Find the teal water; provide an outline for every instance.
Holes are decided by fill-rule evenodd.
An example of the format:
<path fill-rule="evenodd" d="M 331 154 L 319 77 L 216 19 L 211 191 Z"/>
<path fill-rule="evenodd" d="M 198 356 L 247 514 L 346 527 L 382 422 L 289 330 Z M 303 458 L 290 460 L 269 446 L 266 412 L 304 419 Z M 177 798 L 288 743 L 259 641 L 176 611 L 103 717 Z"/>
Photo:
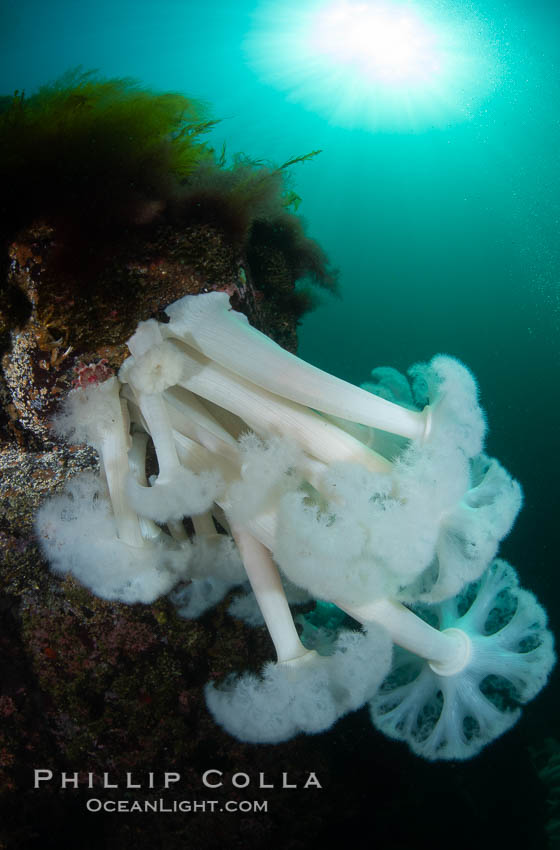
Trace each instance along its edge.
<path fill-rule="evenodd" d="M 487 92 L 464 121 L 453 116 L 453 86 L 444 94 L 450 105 L 448 124 L 445 104 L 438 112 L 440 126 L 422 126 L 421 113 L 407 127 L 339 127 L 309 102 L 292 102 L 288 93 L 267 83 L 249 61 L 243 45 L 253 26 L 257 3 L 212 0 L 205 4 L 148 1 L 111 3 L 29 0 L 1 5 L 0 83 L 3 92 L 31 90 L 78 64 L 108 75 L 128 75 L 160 90 L 178 90 L 206 100 L 222 122 L 215 133 L 216 144 L 278 162 L 312 149 L 323 148 L 321 156 L 294 172 L 295 187 L 304 200 L 300 211 L 341 274 L 341 300 L 324 298 L 323 306 L 304 320 L 300 334 L 301 356 L 355 383 L 365 380 L 371 367 L 388 364 L 401 369 L 442 351 L 461 358 L 477 375 L 490 426 L 489 447 L 524 485 L 527 505 L 508 544 L 522 549 L 510 556 L 537 586 L 550 580 L 555 539 L 555 484 L 558 467 L 553 445 L 558 419 L 559 326 L 560 114 L 557 95 L 560 78 L 560 7 L 553 0 L 453 3 L 457 15 L 478 21 L 495 68 L 493 90 L 489 91 L 476 63 L 472 67 L 472 93 Z M 293 62 L 292 55 L 275 57 L 280 77 Z M 278 8 L 297 9 L 293 3 L 277 3 Z"/>
<path fill-rule="evenodd" d="M 410 126 L 339 126 L 311 102 L 296 102 L 257 73 L 243 48 L 257 3 L 213 0 L 203 3 L 146 0 L 116 2 L 21 0 L 0 5 L 0 92 L 30 91 L 74 66 L 97 69 L 106 76 L 131 76 L 154 88 L 179 91 L 207 100 L 222 123 L 215 132 L 215 144 L 278 162 L 320 147 L 324 153 L 293 174 L 310 234 L 319 240 L 340 272 L 341 299 L 324 296 L 322 306 L 301 323 L 300 354 L 306 359 L 353 382 L 362 382 L 374 366 L 391 365 L 401 369 L 443 351 L 464 360 L 477 377 L 489 424 L 488 448 L 524 486 L 526 504 L 502 551 L 547 608 L 557 634 L 560 623 L 560 581 L 557 574 L 557 436 L 560 419 L 559 386 L 560 348 L 560 161 L 560 5 L 554 0 L 476 0 L 454 3 L 455 14 L 477 15 L 498 66 L 489 91 L 485 80 L 478 81 L 485 93 L 465 120 L 447 119 L 443 106 L 436 124 L 411 121 Z M 533 729 L 560 737 L 556 715 L 558 688 L 556 679 L 528 711 Z"/>

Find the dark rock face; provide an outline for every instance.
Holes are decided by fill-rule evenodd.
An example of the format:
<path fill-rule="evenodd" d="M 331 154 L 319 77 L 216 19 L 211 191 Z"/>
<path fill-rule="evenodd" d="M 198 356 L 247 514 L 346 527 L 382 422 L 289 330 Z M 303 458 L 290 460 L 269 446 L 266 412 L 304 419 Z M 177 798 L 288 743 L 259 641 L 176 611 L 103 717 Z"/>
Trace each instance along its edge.
<path fill-rule="evenodd" d="M 39 798 L 43 818 L 52 825 L 84 816 L 85 797 L 111 794 L 101 788 L 104 772 L 112 770 L 117 782 L 125 782 L 127 770 L 143 777 L 159 772 L 154 787 L 141 790 L 146 799 L 161 796 L 164 771 L 178 771 L 183 776 L 180 789 L 167 794 L 169 800 L 204 794 L 199 776 L 218 762 L 226 776 L 245 769 L 255 777 L 250 748 L 230 740 L 214 725 L 204 705 L 203 684 L 234 670 L 260 666 L 272 653 L 264 630 L 253 631 L 227 616 L 223 604 L 197 622 L 181 620 L 165 598 L 150 606 L 129 606 L 99 600 L 71 579 L 54 576 L 42 559 L 33 532 L 33 517 L 42 500 L 62 486 L 66 478 L 98 465 L 93 448 L 66 444 L 53 436 L 49 421 L 70 388 L 113 375 L 127 355 L 126 342 L 140 320 L 163 317 L 163 308 L 184 295 L 219 289 L 229 292 L 234 307 L 245 312 L 253 324 L 295 348 L 295 318 L 264 307 L 261 295 L 254 290 L 248 262 L 218 229 L 202 222 L 191 227 L 159 224 L 143 235 L 135 231 L 80 280 L 65 259 L 64 235 L 51 225 L 39 222 L 23 231 L 11 245 L 8 287 L 14 302 L 5 304 L 4 323 L 9 336 L 2 357 L 2 426 L 0 448 L 0 520 L 2 651 L 3 661 L 0 740 L 0 790 L 5 801 L 14 800 L 0 834 L 9 847 L 32 846 L 37 820 L 31 813 Z M 95 791 L 81 785 L 72 798 L 61 796 L 60 782 L 49 783 L 33 796 L 33 770 L 45 766 L 55 774 L 80 772 L 80 783 L 92 781 Z M 217 815 L 211 822 L 196 817 L 197 847 L 211 846 L 203 835 L 227 829 Z M 222 800 L 247 795 L 227 784 L 212 795 Z M 265 761 L 272 767 L 276 760 L 272 749 Z M 132 828 L 135 842 L 143 840 L 137 827 Z M 143 846 L 155 846 L 151 836 Z M 130 800 L 136 792 L 124 789 Z"/>

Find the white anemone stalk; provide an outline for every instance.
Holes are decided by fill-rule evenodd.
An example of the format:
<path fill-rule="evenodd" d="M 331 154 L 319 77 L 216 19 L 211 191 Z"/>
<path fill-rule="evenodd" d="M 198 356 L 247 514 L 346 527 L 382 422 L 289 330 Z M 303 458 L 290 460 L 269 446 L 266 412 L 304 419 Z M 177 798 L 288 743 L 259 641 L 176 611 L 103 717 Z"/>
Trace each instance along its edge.
<path fill-rule="evenodd" d="M 252 430 L 263 436 L 279 433 L 297 443 L 306 453 L 325 463 L 340 461 L 359 463 L 370 471 L 388 475 L 393 468 L 390 462 L 347 433 L 314 412 L 265 390 L 234 374 L 224 367 L 178 341 L 168 343 L 181 358 L 183 369 L 182 375 L 178 382 L 182 387 L 226 409 L 243 419 Z"/>
<path fill-rule="evenodd" d="M 163 351 L 163 341 L 159 326 L 155 321 L 142 322 L 135 333 L 128 342 L 128 346 L 133 356 L 133 361 L 126 361 L 121 370 L 120 378 L 127 381 L 132 385 L 143 417 L 153 440 L 158 460 L 160 484 L 173 477 L 179 465 L 168 416 L 162 398 L 162 392 L 177 381 L 181 367 L 173 357 L 173 351 Z"/>
<path fill-rule="evenodd" d="M 297 667 L 305 658 L 317 656 L 315 651 L 306 649 L 301 642 L 294 623 L 291 612 L 282 584 L 278 570 L 268 549 L 243 527 L 233 526 L 232 533 L 239 551 L 253 591 L 276 650 L 278 663 Z"/>
<path fill-rule="evenodd" d="M 412 439 L 424 441 L 428 438 L 431 426 L 431 414 L 429 406 L 421 412 L 408 409 L 372 394 L 306 363 L 251 326 L 245 316 L 230 308 L 229 297 L 225 292 L 211 292 L 202 296 L 185 296 L 165 309 L 171 320 L 164 328 L 164 334 L 178 338 L 229 370 L 276 395 L 325 413 Z"/>
<path fill-rule="evenodd" d="M 139 517 L 129 503 L 126 492 L 126 485 L 129 474 L 128 450 L 131 445 L 130 434 L 130 420 L 126 402 L 120 396 L 120 385 L 116 377 L 112 377 L 90 388 L 73 390 L 68 396 L 65 412 L 54 425 L 60 433 L 69 433 L 75 441 L 84 441 L 93 446 L 99 454 L 101 468 L 107 483 L 118 537 L 120 541 L 134 547 L 142 547 L 144 543 Z"/>
<path fill-rule="evenodd" d="M 427 660 L 431 668 L 441 676 L 451 676 L 460 672 L 468 665 L 472 652 L 471 638 L 462 629 L 452 628 L 442 631 L 435 629 L 399 602 L 391 599 L 379 599 L 361 606 L 350 607 L 335 601 L 336 605 L 362 624 L 377 623 L 386 629 L 394 643 Z"/>
<path fill-rule="evenodd" d="M 104 422 L 98 422 L 99 439 L 98 448 L 103 470 L 106 478 L 119 539 L 126 544 L 139 548 L 144 544 L 139 518 L 129 504 L 126 494 L 126 482 L 129 472 L 127 452 L 130 445 L 129 420 L 125 402 L 120 399 L 118 382 L 116 378 L 111 378 L 99 385 L 98 391 L 104 394 L 109 416 Z"/>

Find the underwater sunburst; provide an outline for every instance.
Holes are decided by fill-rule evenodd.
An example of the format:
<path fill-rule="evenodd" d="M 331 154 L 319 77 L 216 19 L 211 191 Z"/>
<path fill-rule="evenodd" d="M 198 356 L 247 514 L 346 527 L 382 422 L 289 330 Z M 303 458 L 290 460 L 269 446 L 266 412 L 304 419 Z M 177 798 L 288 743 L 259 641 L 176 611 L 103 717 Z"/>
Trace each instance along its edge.
<path fill-rule="evenodd" d="M 248 61 L 264 81 L 286 91 L 290 99 L 324 115 L 335 125 L 380 130 L 417 130 L 432 126 L 446 126 L 471 117 L 484 99 L 496 87 L 500 74 L 500 63 L 493 38 L 484 22 L 468 3 L 448 3 L 437 0 L 314 0 L 305 4 L 291 0 L 268 0 L 258 7 L 244 45 Z"/>

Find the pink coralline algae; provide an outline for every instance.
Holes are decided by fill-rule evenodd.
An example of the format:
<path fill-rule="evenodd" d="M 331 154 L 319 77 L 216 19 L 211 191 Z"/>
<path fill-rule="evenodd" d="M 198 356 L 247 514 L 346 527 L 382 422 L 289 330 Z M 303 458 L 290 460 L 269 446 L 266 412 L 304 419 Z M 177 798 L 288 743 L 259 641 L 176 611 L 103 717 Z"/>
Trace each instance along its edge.
<path fill-rule="evenodd" d="M 73 388 L 84 388 L 101 383 L 113 375 L 113 370 L 109 367 L 107 359 L 103 358 L 99 362 L 86 364 L 80 361 L 75 368 L 75 377 L 73 383 Z"/>

